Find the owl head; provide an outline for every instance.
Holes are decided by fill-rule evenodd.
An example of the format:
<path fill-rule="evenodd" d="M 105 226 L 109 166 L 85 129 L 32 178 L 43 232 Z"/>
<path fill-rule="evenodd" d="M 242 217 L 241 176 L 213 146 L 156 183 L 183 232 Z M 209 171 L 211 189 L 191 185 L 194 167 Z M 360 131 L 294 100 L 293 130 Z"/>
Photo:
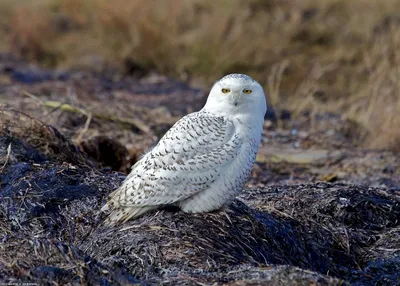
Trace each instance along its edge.
<path fill-rule="evenodd" d="M 205 110 L 214 114 L 224 116 L 238 116 L 261 119 L 261 117 L 263 121 L 267 108 L 265 94 L 260 84 L 249 76 L 242 74 L 230 74 L 217 81 L 212 88 L 208 97 L 204 110 Z"/>

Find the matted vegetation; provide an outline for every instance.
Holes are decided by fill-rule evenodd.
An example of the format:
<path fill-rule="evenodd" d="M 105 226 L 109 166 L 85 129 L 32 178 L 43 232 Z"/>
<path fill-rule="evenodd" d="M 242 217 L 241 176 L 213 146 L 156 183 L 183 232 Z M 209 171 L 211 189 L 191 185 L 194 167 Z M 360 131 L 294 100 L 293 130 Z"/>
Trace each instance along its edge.
<path fill-rule="evenodd" d="M 64 147 L 73 145 L 44 124 L 18 112 L 2 111 L 0 119 L 0 166 L 4 169 L 0 173 L 1 186 L 0 215 L 0 281 L 6 283 L 27 282 L 45 284 L 88 285 L 106 284 L 121 285 L 197 285 L 201 284 L 232 285 L 344 285 L 349 282 L 355 285 L 394 285 L 399 278 L 399 232 L 400 199 L 398 189 L 372 188 L 347 184 L 312 183 L 293 185 L 279 185 L 246 190 L 224 211 L 202 214 L 188 214 L 171 209 L 154 212 L 120 226 L 104 227 L 102 223 L 106 215 L 99 212 L 108 194 L 120 184 L 124 176 L 104 170 L 95 169 L 80 151 Z M 46 140 L 36 143 L 37 134 L 47 133 Z M 59 152 L 54 153 L 54 146 L 59 146 Z M 11 143 L 12 151 L 7 150 Z"/>

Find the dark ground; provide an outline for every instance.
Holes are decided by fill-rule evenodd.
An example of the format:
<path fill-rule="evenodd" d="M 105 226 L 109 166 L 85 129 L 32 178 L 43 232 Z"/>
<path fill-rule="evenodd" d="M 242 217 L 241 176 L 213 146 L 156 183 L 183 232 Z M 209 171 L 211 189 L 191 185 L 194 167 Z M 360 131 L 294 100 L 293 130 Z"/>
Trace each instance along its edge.
<path fill-rule="evenodd" d="M 0 60 L 0 102 L 3 106 L 0 115 L 0 178 L 1 182 L 0 235 L 0 283 L 35 282 L 41 285 L 87 284 L 94 285 L 158 284 L 171 285 L 337 285 L 349 283 L 355 285 L 400 285 L 400 158 L 389 151 L 363 150 L 358 147 L 357 127 L 334 114 L 303 115 L 293 120 L 288 113 L 280 119 L 279 129 L 271 112 L 267 117 L 263 142 L 255 167 L 246 189 L 227 211 L 204 214 L 186 214 L 170 210 L 163 210 L 114 228 L 100 226 L 104 215 L 98 213 L 108 194 L 122 182 L 124 175 L 140 154 L 157 141 L 176 120 L 188 112 L 198 110 L 204 102 L 206 93 L 156 74 L 148 75 L 140 79 L 95 74 L 79 71 L 60 72 L 48 71 L 2 56 Z"/>

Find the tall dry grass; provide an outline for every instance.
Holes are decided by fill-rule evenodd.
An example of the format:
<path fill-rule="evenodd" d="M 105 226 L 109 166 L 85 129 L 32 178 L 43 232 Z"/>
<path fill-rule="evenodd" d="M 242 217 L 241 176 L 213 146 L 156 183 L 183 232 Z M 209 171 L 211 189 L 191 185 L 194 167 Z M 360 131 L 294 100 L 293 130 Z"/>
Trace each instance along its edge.
<path fill-rule="evenodd" d="M 45 65 L 69 68 L 88 68 L 98 70 L 113 68 L 126 73 L 129 62 L 146 70 L 155 70 L 185 80 L 196 80 L 203 84 L 210 84 L 214 79 L 231 72 L 247 73 L 261 81 L 269 92 L 269 99 L 276 109 L 289 109 L 295 116 L 307 110 L 340 112 L 346 118 L 358 123 L 364 131 L 360 136 L 365 147 L 399 149 L 400 134 L 399 130 L 400 98 L 398 83 L 400 12 L 400 0 L 301 0 L 297 1 L 283 0 L 223 0 L 219 1 L 203 0 L 151 0 L 147 1 L 103 0 L 1 0 L 0 5 L 0 36 L 3 40 L 0 44 L 0 51 L 9 51 Z"/>

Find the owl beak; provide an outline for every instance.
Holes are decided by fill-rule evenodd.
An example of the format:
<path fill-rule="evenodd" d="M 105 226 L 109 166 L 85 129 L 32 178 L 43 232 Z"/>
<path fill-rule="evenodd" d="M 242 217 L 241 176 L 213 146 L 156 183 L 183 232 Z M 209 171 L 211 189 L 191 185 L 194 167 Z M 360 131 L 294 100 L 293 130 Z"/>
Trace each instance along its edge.
<path fill-rule="evenodd" d="M 232 98 L 232 103 L 234 106 L 238 106 L 241 103 L 242 99 L 240 92 L 233 92 L 232 95 L 231 100 Z"/>

